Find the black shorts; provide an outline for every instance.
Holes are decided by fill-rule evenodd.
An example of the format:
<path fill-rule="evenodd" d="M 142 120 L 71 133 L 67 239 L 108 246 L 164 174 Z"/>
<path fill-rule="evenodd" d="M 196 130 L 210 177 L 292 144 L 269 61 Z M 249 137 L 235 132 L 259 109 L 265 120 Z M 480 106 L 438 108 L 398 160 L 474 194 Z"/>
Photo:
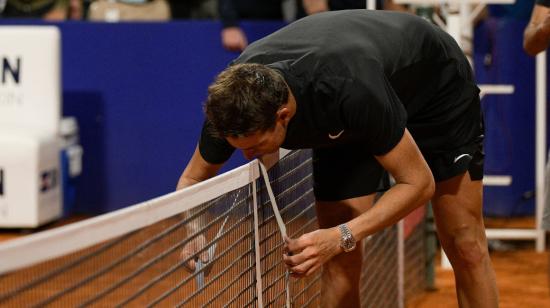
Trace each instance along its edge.
<path fill-rule="evenodd" d="M 355 144 L 330 148 L 314 149 L 313 156 L 314 192 L 317 200 L 324 201 L 335 201 L 358 197 L 389 189 L 389 178 L 386 172 L 370 152 L 362 146 Z M 473 132 L 475 137 L 471 137 L 463 142 L 459 142 L 455 139 L 450 145 L 441 143 L 436 147 L 426 134 L 420 137 L 419 147 L 431 170 L 436 182 L 443 181 L 464 173 L 468 171 L 472 180 L 482 180 L 484 159 L 483 144 L 484 133 L 482 116 L 479 110 L 478 100 L 467 113 L 462 123 L 469 123 L 465 129 L 469 129 Z M 424 149 L 420 144 L 428 144 L 433 145 Z M 445 140 L 438 133 L 434 138 Z M 415 140 L 418 138 L 411 132 Z M 455 147 L 451 144 L 460 144 Z"/>
<path fill-rule="evenodd" d="M 313 156 L 314 191 L 317 200 L 326 201 L 337 201 L 367 195 L 389 189 L 389 178 L 386 172 L 374 157 L 363 148 L 355 146 L 314 149 Z M 445 153 L 424 156 L 434 176 L 436 182 L 444 181 L 468 171 L 472 180 L 482 180 L 483 174 L 484 153 L 480 135 L 480 140 Z"/>

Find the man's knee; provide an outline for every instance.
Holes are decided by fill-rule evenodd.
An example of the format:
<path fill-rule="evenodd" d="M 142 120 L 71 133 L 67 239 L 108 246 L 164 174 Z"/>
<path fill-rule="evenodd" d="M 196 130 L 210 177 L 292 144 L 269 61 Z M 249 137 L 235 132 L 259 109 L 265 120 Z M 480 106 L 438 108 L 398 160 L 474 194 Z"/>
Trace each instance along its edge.
<path fill-rule="evenodd" d="M 488 252 L 487 248 L 484 244 L 484 240 L 478 237 L 471 235 L 460 235 L 454 239 L 454 247 L 457 254 L 458 261 L 464 266 L 471 267 L 477 267 L 483 263 L 484 259 L 488 257 Z"/>

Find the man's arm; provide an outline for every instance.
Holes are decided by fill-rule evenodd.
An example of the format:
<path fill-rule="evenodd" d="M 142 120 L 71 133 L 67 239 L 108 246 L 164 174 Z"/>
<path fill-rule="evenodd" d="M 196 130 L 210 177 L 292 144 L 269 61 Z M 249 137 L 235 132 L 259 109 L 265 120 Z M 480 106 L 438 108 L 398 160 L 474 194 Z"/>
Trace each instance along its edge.
<path fill-rule="evenodd" d="M 435 184 L 432 173 L 409 132 L 406 129 L 404 135 L 396 146 L 386 154 L 375 157 L 385 169 L 392 174 L 396 181 L 396 185 L 391 188 L 377 201 L 376 205 L 347 223 L 354 238 L 359 240 L 397 222 L 413 210 L 427 202 L 433 195 L 435 188 Z M 291 269 L 293 276 L 299 277 L 309 275 L 333 257 L 343 251 L 340 245 L 340 232 L 337 226 L 329 229 L 321 229 L 303 235 L 297 239 L 285 239 L 287 245 L 286 249 L 293 254 L 283 256 L 284 261 Z"/>
<path fill-rule="evenodd" d="M 356 239 L 361 239 L 397 222 L 418 207 L 424 205 L 433 195 L 435 188 L 435 183 L 431 172 L 428 166 L 416 144 L 409 132 L 405 129 L 405 133 L 399 143 L 389 152 L 376 158 L 381 165 L 394 177 L 396 184 L 385 193 L 370 210 L 350 221 L 348 225 Z"/>
<path fill-rule="evenodd" d="M 222 25 L 222 29 L 221 34 L 222 44 L 225 49 L 232 51 L 243 51 L 247 47 L 248 43 L 246 35 L 240 27 L 239 24 L 239 14 L 233 0 L 218 0 L 218 10 L 220 18 Z"/>
<path fill-rule="evenodd" d="M 191 159 L 181 175 L 177 185 L 177 190 L 179 190 L 193 185 L 214 176 L 219 170 L 223 164 L 212 164 L 207 162 L 200 153 L 198 145 L 197 146 Z M 183 261 L 194 255 L 206 245 L 206 239 L 204 234 L 198 234 L 183 248 L 180 257 Z M 206 216 L 202 215 L 201 216 L 188 222 L 185 227 L 188 237 L 200 231 L 205 224 L 205 220 Z M 193 258 L 187 262 L 186 267 L 191 271 L 195 271 L 196 262 Z M 197 208 L 184 212 L 183 215 L 184 219 L 187 219 L 193 215 Z M 208 262 L 209 258 L 206 250 L 200 256 L 203 262 Z"/>
<path fill-rule="evenodd" d="M 192 157 L 179 179 L 176 190 L 179 190 L 205 180 L 216 175 L 220 168 L 221 168 L 222 164 L 212 164 L 208 162 L 204 159 L 200 153 L 198 145 L 197 146 Z"/>
<path fill-rule="evenodd" d="M 216 175 L 222 164 L 212 164 L 207 162 L 200 153 L 198 144 L 191 159 L 181 175 L 176 188 L 178 190 L 188 187 L 205 180 Z M 199 231 L 201 227 L 201 223 L 196 219 L 189 222 L 186 226 L 188 234 L 193 234 Z M 184 213 L 184 217 L 187 219 L 192 214 L 193 210 Z"/>
<path fill-rule="evenodd" d="M 550 41 L 550 8 L 542 5 L 535 4 L 529 23 L 524 32 L 524 41 L 523 43 L 524 49 L 529 55 L 534 56 L 538 53 L 548 48 Z"/>

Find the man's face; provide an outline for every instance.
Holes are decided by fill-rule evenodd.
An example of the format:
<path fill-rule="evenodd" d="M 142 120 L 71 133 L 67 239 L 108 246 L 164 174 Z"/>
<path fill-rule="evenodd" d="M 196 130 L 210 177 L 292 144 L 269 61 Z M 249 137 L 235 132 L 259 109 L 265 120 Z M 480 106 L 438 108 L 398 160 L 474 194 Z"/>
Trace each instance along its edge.
<path fill-rule="evenodd" d="M 243 155 L 249 160 L 277 151 L 284 141 L 286 133 L 286 125 L 278 121 L 277 121 L 274 128 L 266 131 L 258 131 L 249 135 L 241 137 L 226 137 L 227 141 L 234 147 L 243 151 Z"/>

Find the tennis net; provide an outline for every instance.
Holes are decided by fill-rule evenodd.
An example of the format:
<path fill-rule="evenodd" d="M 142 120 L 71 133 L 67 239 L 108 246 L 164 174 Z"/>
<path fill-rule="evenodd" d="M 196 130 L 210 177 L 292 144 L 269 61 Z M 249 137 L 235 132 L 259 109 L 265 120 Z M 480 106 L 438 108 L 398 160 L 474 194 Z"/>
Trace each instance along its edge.
<path fill-rule="evenodd" d="M 109 307 L 140 306 L 213 307 L 283 307 L 286 303 L 287 290 L 293 307 L 316 307 L 320 305 L 320 270 L 308 278 L 287 280 L 286 268 L 282 262 L 283 243 L 265 185 L 260 176 L 257 160 L 231 171 L 186 189 L 120 210 L 52 230 L 42 232 L 0 244 L 0 306 L 17 307 L 61 306 L 66 307 L 104 306 Z M 364 307 L 402 307 L 404 302 L 403 275 L 404 238 L 399 226 L 394 226 L 364 240 L 365 256 L 362 279 L 362 301 Z M 318 228 L 315 212 L 312 184 L 311 150 L 290 152 L 268 171 L 272 188 L 289 236 L 294 238 Z M 182 248 L 199 243 L 197 253 L 201 258 L 181 257 Z M 188 269 L 186 265 L 192 259 L 197 260 L 195 270 Z"/>

